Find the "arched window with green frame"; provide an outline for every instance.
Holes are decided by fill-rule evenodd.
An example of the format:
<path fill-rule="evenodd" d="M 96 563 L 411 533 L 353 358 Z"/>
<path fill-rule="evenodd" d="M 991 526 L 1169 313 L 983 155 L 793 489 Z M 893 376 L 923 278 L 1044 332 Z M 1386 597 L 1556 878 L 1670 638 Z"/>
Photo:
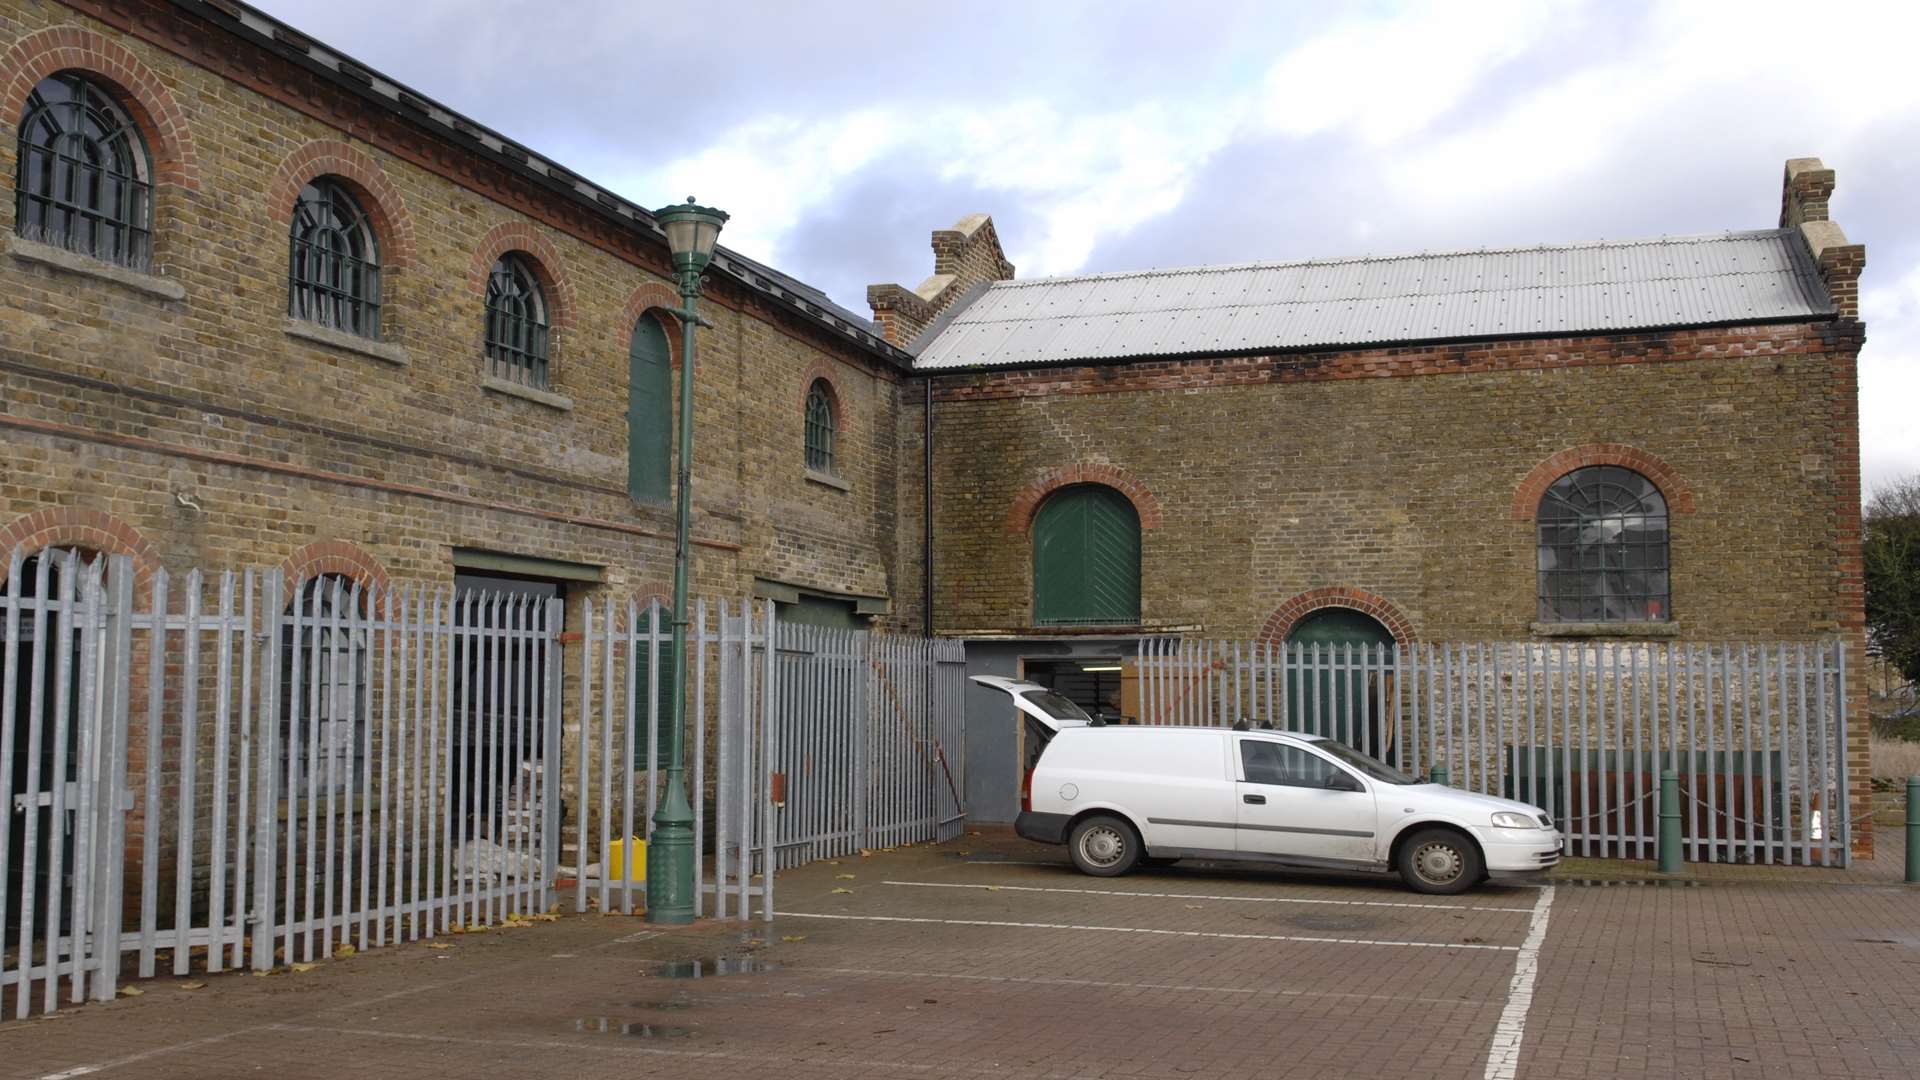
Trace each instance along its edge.
<path fill-rule="evenodd" d="M 628 457 L 628 491 L 634 500 L 663 501 L 670 497 L 673 412 L 670 346 L 662 325 L 650 314 L 641 316 L 632 333 L 629 356 Z"/>
<path fill-rule="evenodd" d="M 1032 530 L 1034 570 L 1034 620 L 1037 625 L 1131 625 L 1140 622 L 1141 568 L 1141 529 L 1139 516 L 1131 502 L 1118 491 L 1095 483 L 1065 487 L 1049 496 L 1036 513 Z"/>

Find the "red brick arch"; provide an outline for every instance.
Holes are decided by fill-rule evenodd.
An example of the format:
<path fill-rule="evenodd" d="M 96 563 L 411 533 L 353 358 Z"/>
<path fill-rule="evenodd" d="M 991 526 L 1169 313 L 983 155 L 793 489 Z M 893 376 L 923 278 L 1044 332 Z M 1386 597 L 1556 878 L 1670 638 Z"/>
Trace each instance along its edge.
<path fill-rule="evenodd" d="M 153 572 L 161 566 L 158 553 L 137 529 L 119 518 L 102 511 L 69 507 L 58 507 L 34 511 L 17 518 L 0 531 L 0 578 L 4 576 L 16 552 L 23 558 L 50 548 L 74 546 L 109 555 L 125 555 L 132 558 L 136 574 L 134 586 L 137 593 L 149 584 Z"/>
<path fill-rule="evenodd" d="M 485 234 L 476 247 L 468 284 L 483 299 L 488 277 L 495 262 L 508 253 L 518 251 L 525 254 L 546 296 L 550 325 L 555 328 L 571 326 L 577 310 L 577 296 L 574 284 L 558 251 L 542 230 L 528 222 L 508 221 L 496 225 Z"/>
<path fill-rule="evenodd" d="M 1022 489 L 1009 508 L 1003 526 L 1007 533 L 1024 534 L 1030 530 L 1034 516 L 1042 502 L 1057 489 L 1078 484 L 1098 484 L 1118 490 L 1130 500 L 1139 518 L 1142 529 L 1156 528 L 1162 521 L 1162 513 L 1156 497 L 1143 483 L 1125 471 L 1113 465 L 1083 463 L 1052 469 Z"/>
<path fill-rule="evenodd" d="M 269 218 L 287 227 L 291 224 L 293 205 L 302 186 L 323 175 L 342 179 L 373 222 L 383 267 L 405 267 L 413 265 L 416 257 L 413 220 L 399 190 L 371 156 L 354 145 L 338 139 L 319 139 L 307 143 L 290 154 L 279 166 L 267 192 Z"/>
<path fill-rule="evenodd" d="M 185 114 L 158 75 L 127 48 L 79 25 L 60 25 L 29 34 L 15 42 L 0 60 L 0 66 L 10 73 L 0 97 L 0 109 L 10 130 L 17 126 L 32 88 L 48 76 L 64 70 L 80 70 L 106 84 L 136 124 L 152 155 L 155 185 L 172 184 L 195 190 L 199 188 L 197 152 Z"/>
<path fill-rule="evenodd" d="M 1397 642 L 1410 642 L 1417 638 L 1412 622 L 1398 606 L 1386 598 L 1363 589 L 1336 586 L 1311 589 L 1296 595 L 1283 603 L 1268 617 L 1260 634 L 1260 641 L 1271 643 L 1283 643 L 1295 625 L 1308 614 L 1329 607 L 1347 608 L 1361 612 L 1379 621 Z"/>
<path fill-rule="evenodd" d="M 682 347 L 682 329 L 679 319 L 663 312 L 681 309 L 682 299 L 677 291 L 661 283 L 649 281 L 636 288 L 625 306 L 621 328 L 621 334 L 630 334 L 640 318 L 650 314 L 661 325 L 667 336 L 672 370 L 679 370 Z"/>
<path fill-rule="evenodd" d="M 1565 474 L 1579 468 L 1598 465 L 1613 465 L 1630 469 L 1646 477 L 1660 490 L 1671 512 L 1690 513 L 1696 509 L 1690 488 L 1679 472 L 1659 457 L 1633 446 L 1615 443 L 1594 443 L 1562 450 L 1537 464 L 1523 479 L 1514 494 L 1511 508 L 1513 520 L 1530 521 L 1535 519 L 1540 502 L 1549 487 Z"/>
<path fill-rule="evenodd" d="M 360 584 L 369 591 L 385 591 L 389 585 L 389 575 L 377 558 L 356 544 L 342 540 L 326 540 L 311 543 L 295 551 L 283 563 L 281 568 L 288 596 L 296 595 L 301 584 L 309 578 L 328 573 L 341 574 Z"/>
<path fill-rule="evenodd" d="M 806 366 L 799 384 L 799 400 L 800 414 L 804 421 L 808 397 L 815 382 L 825 382 L 828 388 L 828 398 L 833 418 L 836 441 L 851 432 L 851 418 L 839 380 L 840 371 L 834 364 L 822 359 L 815 359 Z"/>

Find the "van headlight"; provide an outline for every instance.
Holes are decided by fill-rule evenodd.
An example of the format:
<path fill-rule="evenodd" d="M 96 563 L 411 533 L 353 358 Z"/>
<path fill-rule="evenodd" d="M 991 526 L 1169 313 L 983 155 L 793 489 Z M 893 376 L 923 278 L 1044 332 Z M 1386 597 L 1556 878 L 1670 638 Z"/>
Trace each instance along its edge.
<path fill-rule="evenodd" d="M 1492 827 L 1512 829 L 1536 829 L 1540 826 L 1534 819 L 1525 814 L 1514 812 L 1495 812 L 1491 818 Z"/>

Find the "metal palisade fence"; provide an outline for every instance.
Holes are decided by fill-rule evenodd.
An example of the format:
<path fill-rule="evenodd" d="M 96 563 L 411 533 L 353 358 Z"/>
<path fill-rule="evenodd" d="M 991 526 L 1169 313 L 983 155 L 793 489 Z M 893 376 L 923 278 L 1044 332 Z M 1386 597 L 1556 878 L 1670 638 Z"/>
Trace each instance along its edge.
<path fill-rule="evenodd" d="M 708 869 L 695 900 L 697 914 L 772 917 L 771 871 L 866 848 L 957 837 L 962 830 L 964 777 L 951 752 L 961 741 L 964 646 L 958 642 L 779 623 L 771 602 L 695 602 L 689 618 L 688 781 L 694 786 L 695 858 Z M 579 743 L 577 791 L 583 804 L 576 848 L 591 860 L 573 880 L 575 909 L 634 910 L 644 882 L 606 857 L 608 840 L 649 837 L 661 782 L 662 717 L 666 715 L 671 616 L 659 603 L 600 605 L 587 602 L 580 653 L 580 677 L 589 732 Z M 612 779 L 628 766 L 636 770 L 635 783 L 623 786 Z"/>
<path fill-rule="evenodd" d="M 131 560 L 49 552 L 11 561 L 0 592 L 0 801 L 11 813 L 1 844 L 0 1006 L 20 1017 L 68 1001 L 111 998 L 125 976 L 274 966 L 515 920 L 571 899 L 577 909 L 636 910 L 645 893 L 607 843 L 647 835 L 658 785 L 669 619 L 656 605 L 581 602 L 581 633 L 569 636 L 560 598 L 444 588 L 366 588 L 331 574 L 289 583 L 278 570 L 138 574 Z M 690 657 L 688 770 L 700 824 L 703 914 L 771 914 L 770 870 L 861 845 L 954 836 L 958 820 L 940 749 L 958 742 L 959 645 L 777 626 L 771 602 L 698 603 Z M 837 830 L 849 784 L 865 796 L 853 831 Z"/>
<path fill-rule="evenodd" d="M 1566 834 L 1569 855 L 1652 858 L 1657 854 L 1660 773 L 1672 769 L 1679 779 L 1683 848 L 1687 860 L 1842 865 L 1850 858 L 1845 648 L 1840 642 L 1755 644 L 1505 642 L 1345 645 L 1148 638 L 1140 642 L 1139 718 L 1145 723 L 1224 725 L 1245 720 L 1337 739 L 1417 777 L 1440 769 L 1450 784 L 1546 808 Z"/>

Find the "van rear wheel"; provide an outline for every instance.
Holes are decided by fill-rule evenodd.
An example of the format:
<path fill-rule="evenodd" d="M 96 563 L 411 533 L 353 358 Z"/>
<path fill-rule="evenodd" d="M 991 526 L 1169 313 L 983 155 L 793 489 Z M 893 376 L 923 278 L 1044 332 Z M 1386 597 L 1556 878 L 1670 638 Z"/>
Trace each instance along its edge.
<path fill-rule="evenodd" d="M 1436 895 L 1454 895 L 1470 889 L 1484 877 L 1483 861 L 1477 847 L 1461 833 L 1445 828 L 1422 829 L 1400 846 L 1398 869 L 1405 885 L 1417 892 Z"/>
<path fill-rule="evenodd" d="M 1119 818 L 1107 815 L 1096 815 L 1078 822 L 1070 833 L 1068 846 L 1073 863 L 1083 873 L 1094 876 L 1111 877 L 1123 875 L 1135 867 L 1142 855 L 1142 845 L 1131 825 Z"/>

